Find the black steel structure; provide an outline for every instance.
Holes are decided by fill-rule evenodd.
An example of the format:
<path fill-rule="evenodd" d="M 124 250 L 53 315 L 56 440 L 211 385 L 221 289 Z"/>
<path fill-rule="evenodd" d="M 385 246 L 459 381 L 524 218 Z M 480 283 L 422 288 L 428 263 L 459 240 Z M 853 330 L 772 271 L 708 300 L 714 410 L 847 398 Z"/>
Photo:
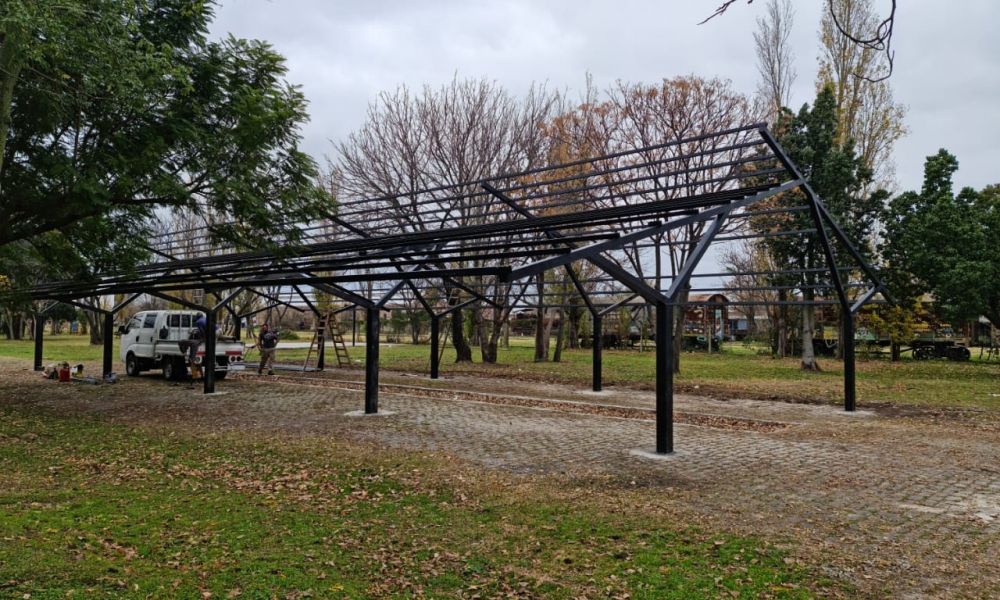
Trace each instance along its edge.
<path fill-rule="evenodd" d="M 884 289 L 877 275 L 764 125 L 756 124 L 591 158 L 430 189 L 406 190 L 375 198 L 343 198 L 324 222 L 303 225 L 297 242 L 264 249 L 235 248 L 212 239 L 211 230 L 172 233 L 152 240 L 150 251 L 156 259 L 129 273 L 102 273 L 88 281 L 55 281 L 26 290 L 32 299 L 69 302 L 92 309 L 80 299 L 112 295 L 123 300 L 103 312 L 108 331 L 119 311 L 144 293 L 205 312 L 213 325 L 223 309 L 235 320 L 238 339 L 240 319 L 278 305 L 320 314 L 319 297 L 335 298 L 338 311 L 364 312 L 366 333 L 365 413 L 377 413 L 380 314 L 394 297 L 406 294 L 431 316 L 430 377 L 439 376 L 441 319 L 472 304 L 502 316 L 517 306 L 564 306 L 570 291 L 590 316 L 593 328 L 593 389 L 602 389 L 602 325 L 608 314 L 634 301 L 655 310 L 656 370 L 656 452 L 673 451 L 673 360 L 674 316 L 691 292 L 720 288 L 727 278 L 801 274 L 791 267 L 768 273 L 698 272 L 712 245 L 747 239 L 792 235 L 820 247 L 826 264 L 816 269 L 809 302 L 797 294 L 803 284 L 785 285 L 789 303 L 837 307 L 845 317 L 843 339 L 853 340 L 853 315 Z M 756 218 L 784 213 L 808 216 L 810 227 L 789 229 L 751 227 Z M 853 344 L 845 344 L 845 410 L 856 409 Z M 213 393 L 215 330 L 210 325 L 206 348 L 204 393 Z M 255 293 L 265 305 L 239 315 L 230 306 L 243 292 Z M 567 286 L 555 291 L 539 283 L 539 277 L 552 272 L 564 274 Z M 204 289 L 204 303 L 181 299 L 175 292 Z M 111 335 L 106 336 L 103 371 L 112 371 Z M 41 367 L 42 330 L 36 331 L 36 369 Z M 782 289 L 774 283 L 755 283 L 754 289 Z"/>

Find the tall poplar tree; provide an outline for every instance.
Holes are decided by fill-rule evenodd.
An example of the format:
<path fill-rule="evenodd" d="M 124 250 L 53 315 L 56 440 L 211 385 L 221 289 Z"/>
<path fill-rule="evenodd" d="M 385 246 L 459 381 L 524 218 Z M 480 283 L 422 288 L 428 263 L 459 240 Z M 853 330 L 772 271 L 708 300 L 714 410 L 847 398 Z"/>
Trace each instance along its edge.
<path fill-rule="evenodd" d="M 824 13 L 820 25 L 820 40 L 821 46 L 817 84 L 819 88 L 832 84 L 838 113 L 837 142 L 843 145 L 853 140 L 855 150 L 863 165 L 872 174 L 865 186 L 866 192 L 879 187 L 891 189 L 895 173 L 891 154 L 895 144 L 906 132 L 904 121 L 906 110 L 904 106 L 895 102 L 891 82 L 883 76 L 888 71 L 889 54 L 876 48 L 858 44 L 844 33 L 857 38 L 867 39 L 875 34 L 882 20 L 873 7 L 872 0 L 830 0 L 829 10 Z"/>

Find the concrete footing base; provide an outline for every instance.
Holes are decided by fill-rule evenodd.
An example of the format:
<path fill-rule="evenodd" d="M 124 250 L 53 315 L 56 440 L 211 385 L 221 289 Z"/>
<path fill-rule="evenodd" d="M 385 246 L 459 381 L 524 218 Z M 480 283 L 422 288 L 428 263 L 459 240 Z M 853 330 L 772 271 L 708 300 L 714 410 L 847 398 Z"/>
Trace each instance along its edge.
<path fill-rule="evenodd" d="M 358 410 L 345 413 L 344 412 L 344 416 L 353 417 L 371 417 L 390 416 L 396 414 L 394 411 L 387 411 L 383 410 L 376 413 L 366 413 L 362 410 Z"/>
<path fill-rule="evenodd" d="M 670 460 L 675 459 L 680 456 L 685 456 L 685 452 L 676 450 L 668 454 L 657 453 L 654 448 L 635 448 L 629 451 L 629 455 L 637 457 L 654 460 Z"/>

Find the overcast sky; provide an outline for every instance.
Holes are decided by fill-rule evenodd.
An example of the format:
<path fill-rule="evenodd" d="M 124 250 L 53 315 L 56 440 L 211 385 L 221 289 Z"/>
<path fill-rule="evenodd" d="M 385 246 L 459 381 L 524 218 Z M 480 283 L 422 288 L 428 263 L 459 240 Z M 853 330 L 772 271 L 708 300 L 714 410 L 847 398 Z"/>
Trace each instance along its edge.
<path fill-rule="evenodd" d="M 310 103 L 311 121 L 304 130 L 304 148 L 320 160 L 332 153 L 331 140 L 339 140 L 362 124 L 367 106 L 379 92 L 404 84 L 414 88 L 445 83 L 454 76 L 491 78 L 517 94 L 537 82 L 575 94 L 581 89 L 588 71 L 600 87 L 618 79 L 652 83 L 667 77 L 688 74 L 731 79 L 737 88 L 751 94 L 757 81 L 752 35 L 755 17 L 763 12 L 764 1 L 736 4 L 724 15 L 704 25 L 697 25 L 720 1 L 638 0 L 589 1 L 583 0 L 426 1 L 262 0 L 220 0 L 212 35 L 233 35 L 267 40 L 288 59 L 290 81 L 301 86 Z M 897 101 L 909 107 L 906 124 L 910 132 L 896 147 L 897 178 L 901 189 L 920 188 L 924 158 L 945 146 L 961 162 L 956 184 L 978 187 L 1000 182 L 1000 5 L 996 0 L 911 0 L 900 3 L 894 39 L 896 66 L 891 80 Z M 793 43 L 798 79 L 792 94 L 795 109 L 814 98 L 818 50 L 817 31 L 825 0 L 797 0 Z M 888 8 L 890 0 L 874 0 L 877 7 Z"/>

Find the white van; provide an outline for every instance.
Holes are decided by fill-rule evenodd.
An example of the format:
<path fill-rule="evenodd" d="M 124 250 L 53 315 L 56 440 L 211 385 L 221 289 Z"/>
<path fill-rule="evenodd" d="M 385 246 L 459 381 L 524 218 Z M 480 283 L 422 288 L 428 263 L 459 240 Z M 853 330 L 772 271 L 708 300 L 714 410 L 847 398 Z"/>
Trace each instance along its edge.
<path fill-rule="evenodd" d="M 121 340 L 120 353 L 128 375 L 137 376 L 144 371 L 161 368 L 166 379 L 180 380 L 187 376 L 186 353 L 182 351 L 179 342 L 188 340 L 197 319 L 204 316 L 202 312 L 185 310 L 142 311 L 133 316 L 128 323 L 120 328 Z M 245 368 L 243 364 L 244 343 L 217 335 L 215 373 L 217 379 L 223 379 L 229 371 L 239 371 Z M 204 342 L 196 353 L 199 358 L 204 357 Z"/>

